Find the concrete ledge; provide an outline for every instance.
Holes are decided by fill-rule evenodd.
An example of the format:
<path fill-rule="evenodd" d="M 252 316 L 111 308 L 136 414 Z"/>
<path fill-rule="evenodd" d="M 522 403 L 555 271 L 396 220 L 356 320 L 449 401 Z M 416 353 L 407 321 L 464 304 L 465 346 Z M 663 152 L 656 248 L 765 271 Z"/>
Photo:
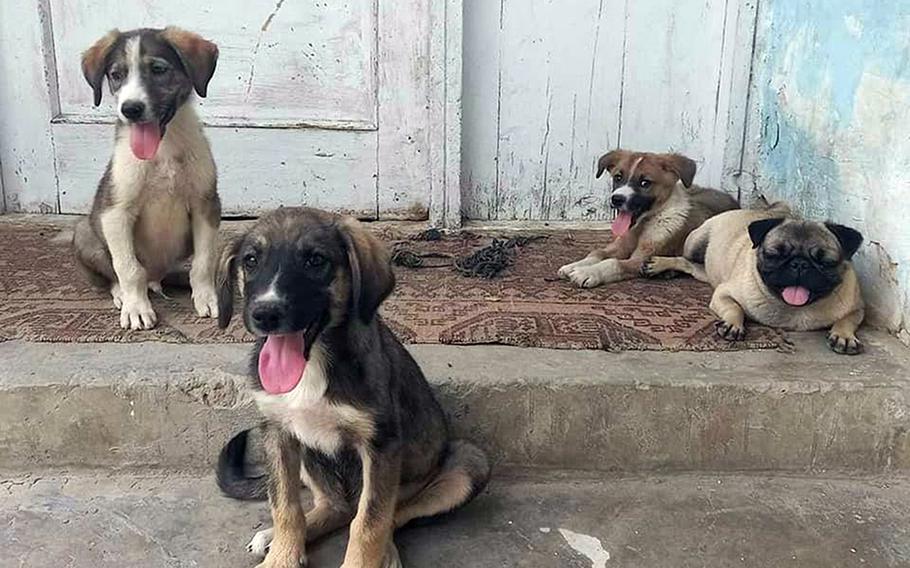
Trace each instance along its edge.
<path fill-rule="evenodd" d="M 887 334 L 865 332 L 868 354 L 850 358 L 834 355 L 825 349 L 821 334 L 797 335 L 795 353 L 759 352 L 729 353 L 697 353 L 560 351 L 489 346 L 413 346 L 411 350 L 437 389 L 458 433 L 484 444 L 500 463 L 580 469 L 634 471 L 681 470 L 769 470 L 811 472 L 840 469 L 873 472 L 910 469 L 910 352 Z M 0 468 L 23 471 L 54 467 L 208 469 L 222 444 L 238 429 L 256 423 L 256 415 L 244 392 L 247 345 L 99 344 L 31 344 L 13 341 L 0 344 Z"/>

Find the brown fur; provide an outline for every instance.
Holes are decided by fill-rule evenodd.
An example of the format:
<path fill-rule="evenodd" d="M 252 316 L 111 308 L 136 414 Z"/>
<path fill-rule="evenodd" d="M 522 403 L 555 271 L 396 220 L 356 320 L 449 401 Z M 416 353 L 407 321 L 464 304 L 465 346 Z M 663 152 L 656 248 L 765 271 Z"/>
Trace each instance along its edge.
<path fill-rule="evenodd" d="M 735 200 L 724 192 L 692 185 L 696 170 L 695 161 L 678 154 L 659 154 L 614 150 L 602 156 L 598 162 L 597 178 L 608 171 L 616 188 L 636 186 L 635 192 L 650 201 L 650 207 L 638 216 L 629 231 L 602 249 L 593 250 L 585 259 L 560 267 L 559 276 L 583 287 L 591 287 L 636 277 L 640 274 L 642 260 L 654 255 L 680 254 L 687 235 L 707 219 L 721 212 L 739 207 Z M 649 184 L 646 189 L 638 189 L 642 181 Z"/>

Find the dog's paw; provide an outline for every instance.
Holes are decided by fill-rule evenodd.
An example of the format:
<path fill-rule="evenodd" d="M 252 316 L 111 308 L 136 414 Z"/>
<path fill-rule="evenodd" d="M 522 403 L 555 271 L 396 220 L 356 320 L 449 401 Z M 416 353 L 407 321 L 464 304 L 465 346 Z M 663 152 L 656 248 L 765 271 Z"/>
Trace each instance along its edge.
<path fill-rule="evenodd" d="M 258 557 L 263 558 L 267 555 L 273 538 L 273 528 L 269 528 L 257 532 L 250 541 L 247 546 L 247 551 Z"/>
<path fill-rule="evenodd" d="M 842 336 L 830 331 L 827 337 L 827 343 L 831 350 L 838 354 L 851 355 L 856 355 L 864 352 L 864 345 L 855 335 L 849 336 Z"/>
<path fill-rule="evenodd" d="M 658 277 L 663 271 L 661 269 L 659 259 L 654 257 L 650 257 L 642 262 L 640 269 L 640 273 L 643 277 L 650 278 Z"/>
<path fill-rule="evenodd" d="M 120 325 L 122 329 L 137 330 L 145 330 L 153 328 L 157 322 L 157 316 L 146 294 L 143 294 L 136 297 L 131 297 L 123 296 L 120 317 Z"/>
<path fill-rule="evenodd" d="M 218 306 L 217 296 L 213 287 L 209 286 L 204 286 L 193 290 L 192 296 L 196 312 L 199 317 L 207 317 L 218 318 L 219 313 Z"/>
<path fill-rule="evenodd" d="M 587 257 L 578 261 L 564 265 L 558 270 L 558 276 L 563 279 L 570 279 L 573 272 L 582 267 L 594 264 L 599 261 Z"/>
<path fill-rule="evenodd" d="M 582 266 L 573 270 L 569 276 L 570 281 L 578 287 L 587 288 L 592 288 L 598 286 L 603 283 L 603 278 L 600 270 L 593 266 Z"/>
<path fill-rule="evenodd" d="M 715 321 L 715 328 L 718 335 L 722 338 L 728 341 L 740 341 L 744 339 L 746 335 L 746 331 L 744 327 L 728 323 L 722 320 Z"/>
<path fill-rule="evenodd" d="M 114 282 L 111 286 L 110 291 L 115 308 L 121 309 L 123 304 L 123 292 L 118 282 Z"/>

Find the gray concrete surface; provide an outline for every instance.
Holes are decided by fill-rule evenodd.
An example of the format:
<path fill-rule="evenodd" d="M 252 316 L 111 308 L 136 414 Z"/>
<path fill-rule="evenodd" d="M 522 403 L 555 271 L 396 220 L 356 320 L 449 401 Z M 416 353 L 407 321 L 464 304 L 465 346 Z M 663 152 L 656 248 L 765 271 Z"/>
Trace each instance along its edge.
<path fill-rule="evenodd" d="M 471 437 L 487 447 L 498 463 L 580 469 L 636 471 L 677 470 L 707 471 L 730 470 L 820 471 L 843 470 L 878 472 L 910 469 L 910 352 L 893 338 L 877 332 L 863 333 L 870 352 L 858 357 L 840 357 L 826 350 L 821 334 L 795 335 L 794 352 L 701 353 L 560 351 L 489 346 L 412 346 L 412 352 L 434 383 L 459 435 Z M 201 470 L 209 468 L 218 450 L 234 431 L 257 421 L 243 390 L 247 345 L 96 344 L 34 344 L 12 341 L 0 345 L 0 468 L 28 471 L 59 466 Z"/>
<path fill-rule="evenodd" d="M 552 472 L 495 478 L 488 492 L 464 509 L 436 523 L 401 530 L 395 537 L 406 568 L 474 567 L 669 568 L 772 568 L 905 567 L 910 565 L 910 480 L 903 478 L 832 479 L 730 475 L 677 475 L 595 478 Z M 250 537 L 270 522 L 266 504 L 233 502 L 218 494 L 211 479 L 179 475 L 110 477 L 84 474 L 43 478 L 31 476 L 7 478 L 0 488 L 0 565 L 7 567 L 129 568 L 200 567 L 253 567 L 257 561 L 244 550 Z M 341 533 L 310 549 L 311 568 L 340 566 L 346 536 Z"/>

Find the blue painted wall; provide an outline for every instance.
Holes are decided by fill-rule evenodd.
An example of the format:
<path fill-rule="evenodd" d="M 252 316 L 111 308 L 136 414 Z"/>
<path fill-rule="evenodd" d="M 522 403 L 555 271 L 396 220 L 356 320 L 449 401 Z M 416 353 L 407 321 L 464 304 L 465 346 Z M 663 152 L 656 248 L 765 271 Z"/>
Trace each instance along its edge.
<path fill-rule="evenodd" d="M 759 6 L 753 70 L 752 101 L 746 151 L 758 192 L 790 201 L 806 216 L 846 223 L 863 232 L 868 242 L 856 260 L 868 300 L 877 320 L 894 330 L 910 328 L 910 2 L 875 0 L 763 0 Z"/>

